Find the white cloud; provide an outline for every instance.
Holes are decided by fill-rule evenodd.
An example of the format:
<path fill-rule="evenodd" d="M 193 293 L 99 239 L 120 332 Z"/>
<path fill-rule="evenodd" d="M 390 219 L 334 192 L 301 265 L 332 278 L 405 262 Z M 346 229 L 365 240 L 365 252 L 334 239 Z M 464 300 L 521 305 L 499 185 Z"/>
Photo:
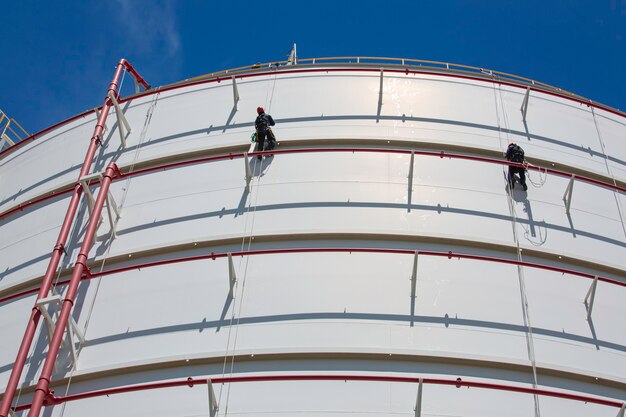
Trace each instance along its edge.
<path fill-rule="evenodd" d="M 166 53 L 169 58 L 175 57 L 179 53 L 181 44 L 175 7 L 173 1 L 142 2 L 130 0 L 117 0 L 113 3 L 119 14 L 119 22 L 126 33 L 128 42 L 134 50 L 144 55 L 151 54 L 155 52 Z"/>

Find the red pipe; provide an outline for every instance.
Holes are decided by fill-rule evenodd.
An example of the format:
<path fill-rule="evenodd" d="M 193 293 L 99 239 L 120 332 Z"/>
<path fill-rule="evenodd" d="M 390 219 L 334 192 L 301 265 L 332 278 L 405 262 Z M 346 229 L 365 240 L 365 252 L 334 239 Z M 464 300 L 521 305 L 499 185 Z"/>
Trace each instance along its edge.
<path fill-rule="evenodd" d="M 105 171 L 98 194 L 89 221 L 84 237 L 65 296 L 50 343 L 48 351 L 35 392 L 29 416 L 38 417 L 45 398 L 48 394 L 50 380 L 67 324 L 81 279 L 87 268 L 88 255 L 94 240 L 102 211 L 112 179 L 119 171 L 115 163 L 111 163 Z"/>
<path fill-rule="evenodd" d="M 145 88 L 143 89 L 149 90 L 151 87 L 127 60 L 121 58 L 120 62 L 126 69 L 137 81 L 140 84 Z"/>
<path fill-rule="evenodd" d="M 487 256 L 465 254 L 461 253 L 433 251 L 418 251 L 421 256 L 429 256 L 476 260 L 522 266 L 567 274 L 589 279 L 595 279 L 596 275 L 570 269 L 517 260 Z M 402 249 L 370 248 L 294 248 L 259 250 L 231 252 L 233 256 L 247 256 L 273 254 L 300 253 L 340 252 L 371 253 L 384 253 L 413 255 L 416 250 Z M 90 272 L 81 279 L 86 280 L 133 270 L 171 264 L 227 257 L 227 253 L 210 253 L 212 254 L 189 257 L 184 257 L 144 263 L 98 272 Z M 0 298 L 1 303 L 35 293 L 38 289 L 31 289 Z M 626 282 L 597 275 L 599 281 L 618 286 L 626 287 Z M 58 286 L 69 284 L 69 279 L 57 283 Z"/>
<path fill-rule="evenodd" d="M 342 252 L 347 253 L 379 253 L 412 255 L 417 251 L 405 249 L 367 248 L 287 248 L 283 249 L 276 249 L 241 251 L 230 252 L 232 256 L 246 256 L 276 254 L 297 253 L 338 253 Z M 595 275 L 568 269 L 528 262 L 496 257 L 464 254 L 460 253 L 432 251 L 418 251 L 419 255 L 428 256 L 477 260 L 523 266 L 568 274 L 590 279 L 594 279 Z M 138 269 L 184 262 L 223 258 L 227 257 L 227 253 L 213 253 L 206 255 L 179 258 L 167 260 L 151 262 L 99 272 L 94 272 L 83 279 L 90 279 Z M 622 282 L 617 280 L 598 276 L 598 280 L 604 282 L 611 284 L 626 287 L 626 282 Z M 58 284 L 63 285 L 66 281 Z"/>
<path fill-rule="evenodd" d="M 70 231 L 73 224 L 83 191 L 79 181 L 77 180 L 60 232 L 38 294 L 37 300 L 47 297 L 48 293 L 53 281 L 60 260 L 65 248 Z M 0 408 L 0 417 L 7 417 L 13 399 L 39 322 L 41 314 L 36 304 L 32 308 L 30 317 L 5 391 Z M 112 104 L 108 97 L 109 92 L 117 94 L 118 83 L 124 67 L 125 60 L 121 60 L 118 64 L 113 79 L 109 85 L 101 113 L 96 124 L 78 179 L 89 174 L 95 153 L 104 131 L 105 122 Z"/>
<path fill-rule="evenodd" d="M 454 386 L 458 388 L 465 387 L 488 389 L 546 396 L 597 404 L 618 408 L 622 406 L 623 402 L 594 397 L 536 388 L 523 387 L 511 385 L 473 381 L 464 381 L 460 377 L 455 379 L 431 378 L 422 378 L 423 384 L 443 385 Z M 248 382 L 294 381 L 298 380 L 311 381 L 364 381 L 381 382 L 420 383 L 420 377 L 385 376 L 373 375 L 300 374 L 293 375 L 272 375 L 225 377 L 216 377 L 210 379 L 213 384 Z M 209 383 L 207 378 L 190 378 L 185 379 L 133 385 L 86 392 L 64 396 L 49 395 L 46 399 L 46 405 L 51 406 L 73 401 L 95 397 L 147 390 L 186 386 L 202 385 Z M 15 407 L 14 411 L 18 412 L 31 408 L 33 404 L 25 404 Z"/>

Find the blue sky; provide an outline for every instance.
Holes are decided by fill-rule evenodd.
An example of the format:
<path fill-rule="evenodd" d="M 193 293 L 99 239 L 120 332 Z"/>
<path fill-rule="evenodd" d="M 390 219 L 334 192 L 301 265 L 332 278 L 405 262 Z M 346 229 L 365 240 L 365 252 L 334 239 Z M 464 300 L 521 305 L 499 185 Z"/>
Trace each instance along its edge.
<path fill-rule="evenodd" d="M 439 60 L 490 68 L 533 78 L 574 92 L 611 106 L 626 110 L 626 0 L 550 0 L 368 1 L 211 1 L 189 0 L 167 1 L 116 0 L 100 1 L 45 1 L 23 0 L 2 4 L 3 23 L 0 29 L 2 48 L 0 107 L 33 133 L 82 111 L 100 105 L 117 61 L 126 57 L 154 87 L 209 72 L 261 62 L 285 59 L 293 42 L 297 43 L 299 57 L 351 55 L 399 57 Z"/>

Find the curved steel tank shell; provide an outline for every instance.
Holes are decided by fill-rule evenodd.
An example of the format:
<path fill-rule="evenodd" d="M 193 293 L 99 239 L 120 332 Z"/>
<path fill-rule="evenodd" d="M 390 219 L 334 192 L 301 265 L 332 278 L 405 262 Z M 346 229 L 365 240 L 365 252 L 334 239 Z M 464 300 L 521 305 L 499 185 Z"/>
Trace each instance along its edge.
<path fill-rule="evenodd" d="M 623 187 L 626 182 L 626 118 L 564 97 L 531 90 L 525 122 L 520 111 L 526 88 L 447 74 L 387 73 L 376 69 L 311 67 L 309 73 L 284 70 L 237 79 L 238 102 L 234 103 L 232 81 L 208 82 L 143 95 L 121 102 L 132 130 L 123 149 L 114 112 L 108 117 L 106 134 L 93 165 L 98 173 L 112 160 L 126 173 L 177 161 L 250 151 L 256 106 L 262 105 L 274 117 L 281 150 L 313 148 L 309 153 L 280 153 L 263 159 L 234 157 L 172 166 L 114 180 L 110 191 L 121 210 L 113 240 L 106 212 L 90 255 L 92 273 L 120 268 L 120 272 L 82 281 L 72 315 L 86 336 L 74 370 L 68 344 L 62 348 L 53 382 L 58 392 L 76 393 L 139 383 L 190 377 L 319 373 L 436 376 L 543 388 L 622 401 L 626 400 L 626 306 L 624 194 L 596 184 L 575 181 L 569 214 L 562 199 L 571 179 L 536 171 L 528 171 L 528 192 L 507 189 L 506 165 L 463 159 L 390 152 L 398 149 L 454 152 L 470 156 L 500 158 L 510 141 L 522 145 L 530 162 Z M 0 159 L 0 214 L 45 195 L 58 195 L 0 219 L 0 299 L 39 285 L 69 200 L 66 189 L 75 183 L 95 121 L 93 113 L 60 126 Z M 413 414 L 417 384 L 377 381 L 298 381 L 215 384 L 220 414 L 363 415 Z M 558 398 L 487 389 L 424 385 L 422 415 L 614 416 L 619 409 Z M 206 386 L 167 388 L 85 399 L 49 408 L 51 415 L 204 415 L 208 412 Z M 0 385 L 6 386 L 25 323 L 37 295 L 32 293 L 0 303 Z M 590 320 L 585 297 L 594 280 L 557 271 L 512 264 L 434 255 L 447 251 L 568 269 L 615 280 L 598 282 Z M 38 334 L 24 375 L 20 404 L 31 398 L 48 340 L 44 324 Z M 83 200 L 58 279 L 63 282 L 77 255 L 90 212 Z M 134 268 L 147 263 L 195 256 L 203 259 Z M 230 271 L 227 253 L 235 253 Z M 365 253 L 350 248 L 381 249 Z M 230 295 L 232 271 L 237 278 Z"/>

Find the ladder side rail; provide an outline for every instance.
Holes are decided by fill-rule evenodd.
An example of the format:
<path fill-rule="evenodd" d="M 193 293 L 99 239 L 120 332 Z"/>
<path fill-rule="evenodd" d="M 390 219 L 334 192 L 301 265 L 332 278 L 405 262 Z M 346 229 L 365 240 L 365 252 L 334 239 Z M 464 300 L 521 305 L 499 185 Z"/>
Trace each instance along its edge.
<path fill-rule="evenodd" d="M 11 404 L 15 395 L 28 354 L 41 317 L 41 313 L 36 302 L 47 296 L 51 286 L 62 255 L 65 249 L 71 228 L 74 222 L 83 191 L 79 181 L 77 181 L 62 225 L 37 297 L 35 304 L 32 309 L 28 322 L 4 395 L 0 404 L 0 417 L 8 417 Z M 130 66 L 123 58 L 118 64 L 113 78 L 108 88 L 103 107 L 96 125 L 78 178 L 86 176 L 90 171 L 97 148 L 100 143 L 109 111 L 112 104 L 108 97 L 109 93 L 116 94 L 119 86 L 119 80 L 125 67 Z"/>
<path fill-rule="evenodd" d="M 87 265 L 89 252 L 93 244 L 100 219 L 112 179 L 119 171 L 115 163 L 111 163 L 105 171 L 98 195 L 95 202 L 93 211 L 88 224 L 83 242 L 80 249 L 59 315 L 42 370 L 38 381 L 29 416 L 38 417 L 44 402 L 49 393 L 49 386 L 51 377 L 61 344 L 63 340 L 65 330 L 68 325 L 71 312 L 82 276 L 88 270 Z"/>

